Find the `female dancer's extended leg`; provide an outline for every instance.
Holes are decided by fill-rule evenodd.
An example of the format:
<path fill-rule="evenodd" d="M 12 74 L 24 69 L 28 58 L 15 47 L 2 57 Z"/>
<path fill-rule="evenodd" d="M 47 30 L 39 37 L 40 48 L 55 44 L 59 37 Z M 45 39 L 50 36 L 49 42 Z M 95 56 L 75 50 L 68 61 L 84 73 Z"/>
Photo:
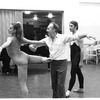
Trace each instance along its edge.
<path fill-rule="evenodd" d="M 40 56 L 37 56 L 29 55 L 29 61 L 27 62 L 32 63 L 41 63 L 50 62 L 51 60 L 51 58 L 44 57 Z"/>
<path fill-rule="evenodd" d="M 36 56 L 30 55 L 24 54 L 26 55 L 22 55 L 19 59 L 17 57 L 16 60 L 17 58 L 16 63 L 18 67 L 18 76 L 21 88 L 24 99 L 25 98 L 29 97 L 28 96 L 28 89 L 26 84 L 27 80 L 27 73 L 28 63 L 34 63 L 32 64 L 36 63 L 49 62 L 51 61 L 51 59 L 46 57 Z"/>
<path fill-rule="evenodd" d="M 28 65 L 22 65 L 18 66 L 18 76 L 21 88 L 22 92 L 24 98 L 28 98 L 28 89 L 26 84 L 27 80 L 27 69 Z"/>

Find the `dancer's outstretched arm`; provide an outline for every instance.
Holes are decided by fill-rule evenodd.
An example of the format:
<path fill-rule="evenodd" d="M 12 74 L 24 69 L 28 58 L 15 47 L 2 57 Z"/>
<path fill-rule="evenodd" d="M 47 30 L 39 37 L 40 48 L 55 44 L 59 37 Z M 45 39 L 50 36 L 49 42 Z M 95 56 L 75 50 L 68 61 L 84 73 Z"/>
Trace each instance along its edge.
<path fill-rule="evenodd" d="M 5 48 L 10 45 L 10 44 L 12 40 L 12 38 L 10 37 L 8 37 L 6 42 L 0 46 L 0 53 L 1 53 L 3 48 Z"/>
<path fill-rule="evenodd" d="M 46 46 L 46 43 L 43 41 L 30 40 L 23 37 L 22 38 L 22 42 L 25 43 L 32 44 L 38 46 Z"/>
<path fill-rule="evenodd" d="M 41 40 L 40 41 L 25 39 L 27 38 L 22 37 L 23 44 L 24 43 L 29 43 L 30 44 L 29 47 L 31 51 L 35 52 L 36 51 L 38 47 L 45 46 L 46 46 L 46 43 L 45 42 Z"/>
<path fill-rule="evenodd" d="M 75 35 L 67 35 L 65 36 L 65 40 L 66 44 L 68 42 L 74 41 L 80 39 L 86 38 L 90 39 L 91 38 L 95 39 L 95 38 L 86 34 L 79 34 Z"/>
<path fill-rule="evenodd" d="M 89 38 L 96 40 L 96 38 L 92 36 L 87 36 L 88 39 L 91 39 Z"/>

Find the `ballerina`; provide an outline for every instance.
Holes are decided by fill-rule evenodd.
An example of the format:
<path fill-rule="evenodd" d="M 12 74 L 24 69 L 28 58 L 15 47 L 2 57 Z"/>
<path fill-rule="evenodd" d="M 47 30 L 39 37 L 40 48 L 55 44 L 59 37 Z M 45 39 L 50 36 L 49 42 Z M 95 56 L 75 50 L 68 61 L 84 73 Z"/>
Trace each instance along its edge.
<path fill-rule="evenodd" d="M 26 84 L 27 76 L 27 68 L 29 63 L 43 63 L 50 62 L 51 60 L 51 58 L 44 57 L 40 56 L 36 56 L 27 54 L 24 52 L 20 50 L 21 45 L 26 43 L 31 44 L 35 43 L 34 42 L 34 41 L 26 39 L 23 35 L 22 27 L 20 22 L 15 22 L 17 23 L 13 23 L 11 24 L 9 29 L 8 30 L 8 31 L 11 36 L 7 38 L 7 41 L 3 44 L 0 46 L 0 54 L 3 48 L 5 48 L 7 49 L 7 52 L 10 57 L 17 66 L 18 68 L 18 76 L 22 92 L 24 98 L 27 98 L 28 96 L 28 89 Z"/>

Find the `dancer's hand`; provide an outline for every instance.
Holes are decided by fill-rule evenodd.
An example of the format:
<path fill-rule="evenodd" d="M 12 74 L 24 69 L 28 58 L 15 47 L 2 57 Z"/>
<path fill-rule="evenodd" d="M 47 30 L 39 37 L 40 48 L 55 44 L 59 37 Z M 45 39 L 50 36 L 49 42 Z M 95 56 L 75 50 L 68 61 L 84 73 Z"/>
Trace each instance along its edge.
<path fill-rule="evenodd" d="M 30 50 L 34 52 L 37 50 L 37 46 L 33 45 L 29 45 Z"/>
<path fill-rule="evenodd" d="M 96 40 L 96 38 L 91 36 L 86 35 L 88 36 L 87 37 L 90 41 L 91 38 L 95 40 Z"/>
<path fill-rule="evenodd" d="M 47 63 L 52 61 L 52 58 L 43 57 L 42 60 L 43 63 Z"/>

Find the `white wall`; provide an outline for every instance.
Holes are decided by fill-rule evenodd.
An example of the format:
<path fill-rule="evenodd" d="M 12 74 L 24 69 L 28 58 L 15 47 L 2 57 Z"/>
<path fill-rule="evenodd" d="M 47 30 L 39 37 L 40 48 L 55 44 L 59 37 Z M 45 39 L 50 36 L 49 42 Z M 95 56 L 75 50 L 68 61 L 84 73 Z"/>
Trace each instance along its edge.
<path fill-rule="evenodd" d="M 32 10 L 57 10 L 64 11 L 64 25 L 65 33 L 68 33 L 68 25 L 71 20 L 75 20 L 78 21 L 79 25 L 79 30 L 84 33 L 88 33 L 92 35 L 97 37 L 97 39 L 100 39 L 99 37 L 100 29 L 99 31 L 100 23 L 100 19 L 99 21 L 100 15 L 100 5 L 100 0 L 85 0 L 85 3 L 87 1 L 95 2 L 93 1 L 99 2 L 99 3 L 99 4 L 83 4 L 79 2 L 83 2 L 84 0 L 16 0 L 18 1 L 12 0 L 1 0 L 2 2 L 0 4 L 0 9 L 19 9 L 23 10 L 24 9 L 29 10 L 27 9 Z"/>
<path fill-rule="evenodd" d="M 68 27 L 69 23 L 71 20 L 75 20 L 78 21 L 79 25 L 79 30 L 80 32 L 89 34 L 96 37 L 99 41 L 100 39 L 100 35 L 99 37 L 100 31 L 100 2 L 99 0 L 88 0 L 89 2 L 93 1 L 91 2 L 93 3 L 95 1 L 96 3 L 97 1 L 97 3 L 93 4 L 91 4 L 83 4 L 79 2 L 84 2 L 84 1 L 84 0 L 15 0 L 17 1 L 13 0 L 2 0 L 2 2 L 0 2 L 0 8 L 3 9 L 19 9 L 26 10 L 24 9 L 29 10 L 27 9 L 32 10 L 60 10 L 64 11 L 64 33 L 69 33 L 69 31 Z M 85 39 L 85 40 L 85 44 L 88 43 L 92 43 L 95 41 L 91 40 L 92 41 Z M 69 47 L 68 49 L 68 56 L 69 54 Z M 85 1 L 86 2 L 87 2 L 87 0 L 86 0 Z M 97 4 L 98 2 L 99 2 L 99 4 Z"/>
<path fill-rule="evenodd" d="M 96 37 L 97 40 L 100 40 L 100 12 L 99 14 L 100 8 L 100 3 L 99 5 L 97 4 L 81 4 L 79 5 L 80 9 L 80 27 L 81 25 L 80 30 L 81 31 L 84 33 L 87 33 L 95 37 Z M 89 44 L 89 41 L 85 41 L 86 44 L 88 42 Z"/>

